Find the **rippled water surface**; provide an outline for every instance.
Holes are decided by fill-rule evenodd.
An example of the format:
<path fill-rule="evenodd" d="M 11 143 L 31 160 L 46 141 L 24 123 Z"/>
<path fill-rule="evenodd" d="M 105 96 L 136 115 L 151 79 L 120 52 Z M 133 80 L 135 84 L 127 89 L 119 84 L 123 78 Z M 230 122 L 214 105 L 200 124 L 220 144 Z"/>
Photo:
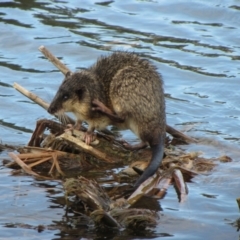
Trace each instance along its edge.
<path fill-rule="evenodd" d="M 0 5 L 0 139 L 5 143 L 23 145 L 27 143 L 37 120 L 41 118 L 51 118 L 46 111 L 31 102 L 11 87 L 15 81 L 49 102 L 50 102 L 63 76 L 52 64 L 48 62 L 38 50 L 39 45 L 44 45 L 74 71 L 92 65 L 98 56 L 117 50 L 133 51 L 151 60 L 157 67 L 164 77 L 168 123 L 192 136 L 201 139 L 201 144 L 196 144 L 185 147 L 189 150 L 203 151 L 203 156 L 218 156 L 226 154 L 232 158 L 234 162 L 221 164 L 208 176 L 198 176 L 189 184 L 190 194 L 186 203 L 179 205 L 174 189 L 170 188 L 166 197 L 160 202 L 163 209 L 158 227 L 139 236 L 128 233 L 116 233 L 115 239 L 153 238 L 168 237 L 174 239 L 239 239 L 239 234 L 234 222 L 240 217 L 235 199 L 240 196 L 239 172 L 240 140 L 239 136 L 240 96 L 240 0 L 185 1 L 181 0 L 173 1 L 162 0 L 96 1 L 47 1 L 19 0 L 13 1 L 1 0 Z M 60 182 L 37 181 L 27 176 L 11 176 L 10 170 L 1 166 L 0 171 L 1 184 L 0 193 L 0 239 L 60 239 L 101 238 L 92 229 L 69 229 L 64 215 L 64 210 L 60 200 L 64 196 Z M 38 224 L 48 226 L 43 232 L 38 233 L 37 228 Z M 136 138 L 127 131 L 124 135 L 130 141 Z M 6 157 L 6 153 L 1 153 L 1 159 Z"/>

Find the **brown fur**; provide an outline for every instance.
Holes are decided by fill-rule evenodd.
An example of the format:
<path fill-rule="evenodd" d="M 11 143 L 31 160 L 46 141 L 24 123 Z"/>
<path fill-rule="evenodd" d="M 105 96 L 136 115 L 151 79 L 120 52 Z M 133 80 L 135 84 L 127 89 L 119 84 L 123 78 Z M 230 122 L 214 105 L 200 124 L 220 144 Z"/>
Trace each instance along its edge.
<path fill-rule="evenodd" d="M 72 75 L 67 74 L 56 95 L 49 108 L 49 112 L 53 114 L 61 110 L 74 113 L 79 121 L 86 121 L 89 125 L 89 131 L 96 129 L 102 129 L 109 125 L 113 124 L 122 129 L 124 128 L 131 129 L 143 142 L 148 143 L 153 148 L 153 152 L 156 156 L 152 156 L 152 161 L 158 161 L 154 173 L 162 160 L 155 160 L 156 157 L 162 156 L 165 133 L 165 105 L 162 78 L 155 68 L 148 60 L 139 58 L 136 54 L 121 52 L 116 52 L 111 55 L 106 57 L 102 57 L 92 66 L 86 70 L 72 74 Z M 101 111 L 93 111 L 93 99 L 99 100 L 117 116 L 125 121 L 121 122 L 114 121 Z M 155 153 L 154 147 L 157 147 L 157 156 Z"/>

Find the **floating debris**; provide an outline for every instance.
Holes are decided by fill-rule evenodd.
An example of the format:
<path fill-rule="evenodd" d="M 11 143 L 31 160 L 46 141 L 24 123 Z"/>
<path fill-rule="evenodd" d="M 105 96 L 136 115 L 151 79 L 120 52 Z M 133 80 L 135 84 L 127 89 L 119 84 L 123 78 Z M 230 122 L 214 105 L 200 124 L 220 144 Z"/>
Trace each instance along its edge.
<path fill-rule="evenodd" d="M 125 150 L 123 141 L 108 130 L 97 132 L 95 141 L 88 145 L 83 141 L 86 130 L 82 125 L 79 131 L 74 129 L 68 128 L 68 124 L 74 124 L 74 120 L 65 115 L 60 119 L 61 123 L 52 120 L 44 119 L 37 121 L 35 129 L 27 146 L 17 149 L 18 154 L 11 152 L 9 154 L 13 161 L 7 162 L 5 166 L 13 168 L 13 174 L 18 174 L 22 171 L 37 178 L 50 179 L 62 179 L 66 197 L 66 205 L 83 219 L 94 223 L 97 228 L 111 228 L 115 229 L 128 228 L 139 228 L 143 229 L 154 226 L 159 222 L 159 214 L 157 213 L 161 208 L 158 200 L 165 197 L 168 187 L 174 185 L 177 193 L 179 202 L 183 203 L 187 200 L 188 190 L 186 182 L 198 174 L 207 174 L 216 166 L 217 161 L 228 162 L 232 160 L 227 156 L 223 156 L 218 158 L 204 159 L 199 152 L 186 153 L 175 146 L 177 144 L 197 143 L 197 140 L 189 137 L 168 125 L 166 127 L 167 133 L 171 135 L 166 138 L 165 147 L 165 157 L 158 171 L 144 182 L 133 193 L 131 183 L 137 175 L 142 173 L 147 166 L 151 156 L 149 149 L 144 149 L 137 151 Z M 102 186 L 95 180 L 81 176 L 82 174 L 94 169 L 99 171 L 100 169 L 104 171 L 115 168 L 124 167 L 127 165 L 131 165 L 117 174 L 112 172 L 112 179 L 119 184 L 111 189 L 107 189 Z M 49 105 L 39 97 L 28 91 L 18 84 L 14 82 L 14 87 L 23 94 L 47 110 Z M 69 70 L 54 56 L 45 47 L 40 46 L 40 51 L 64 73 Z M 0 151 L 6 148 L 0 143 Z M 240 209 L 240 199 L 236 200 Z"/>

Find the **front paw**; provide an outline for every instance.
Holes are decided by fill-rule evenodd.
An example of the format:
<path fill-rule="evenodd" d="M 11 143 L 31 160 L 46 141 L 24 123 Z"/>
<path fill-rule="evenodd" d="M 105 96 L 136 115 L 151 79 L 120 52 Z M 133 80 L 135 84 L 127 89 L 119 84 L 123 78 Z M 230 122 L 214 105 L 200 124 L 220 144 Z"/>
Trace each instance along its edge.
<path fill-rule="evenodd" d="M 96 141 L 96 134 L 95 136 L 94 132 L 88 132 L 88 131 L 85 133 L 84 140 L 87 145 L 91 145 L 89 144 L 94 141 L 95 139 Z"/>

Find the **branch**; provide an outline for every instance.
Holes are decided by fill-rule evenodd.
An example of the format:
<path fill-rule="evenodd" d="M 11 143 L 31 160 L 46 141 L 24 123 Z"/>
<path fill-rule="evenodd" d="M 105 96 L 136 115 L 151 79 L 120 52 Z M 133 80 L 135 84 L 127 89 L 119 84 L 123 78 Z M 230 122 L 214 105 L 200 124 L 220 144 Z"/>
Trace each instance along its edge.
<path fill-rule="evenodd" d="M 39 52 L 40 50 L 46 58 L 51 62 L 52 62 L 65 76 L 67 72 L 71 72 L 64 64 L 49 51 L 44 46 L 40 46 L 39 48 Z"/>
<path fill-rule="evenodd" d="M 197 143 L 197 140 L 190 137 L 177 130 L 172 127 L 168 125 L 166 125 L 166 132 L 173 136 L 174 137 L 179 138 L 183 140 L 187 143 Z"/>
<path fill-rule="evenodd" d="M 31 168 L 27 165 L 15 154 L 11 152 L 9 153 L 8 153 L 11 158 L 27 173 L 30 175 L 37 176 L 35 177 L 39 177 L 41 176 L 31 170 Z"/>
<path fill-rule="evenodd" d="M 36 95 L 27 90 L 23 87 L 15 82 L 13 85 L 14 88 L 21 93 L 42 107 L 46 110 L 48 109 L 49 105 L 49 104 Z"/>
<path fill-rule="evenodd" d="M 61 135 L 60 134 L 59 138 L 62 138 L 72 143 L 77 145 L 83 150 L 87 153 L 89 153 L 94 156 L 98 158 L 99 159 L 106 161 L 104 162 L 112 163 L 116 163 L 116 161 L 105 153 L 100 151 L 97 149 L 89 145 L 88 145 L 84 142 L 74 137 L 69 135 L 68 133 L 65 133 Z"/>
<path fill-rule="evenodd" d="M 46 110 L 48 109 L 49 105 L 50 104 L 46 102 L 42 99 L 33 93 L 29 91 L 20 85 L 16 83 L 14 83 L 13 86 L 15 89 L 27 97 L 31 100 L 39 105 Z M 64 114 L 64 117 L 58 120 L 62 121 L 60 120 L 62 119 L 66 119 L 69 123 L 73 124 L 76 122 L 68 116 Z M 55 115 L 56 118 L 60 117 L 57 115 Z M 65 124 L 64 122 L 63 124 Z"/>

